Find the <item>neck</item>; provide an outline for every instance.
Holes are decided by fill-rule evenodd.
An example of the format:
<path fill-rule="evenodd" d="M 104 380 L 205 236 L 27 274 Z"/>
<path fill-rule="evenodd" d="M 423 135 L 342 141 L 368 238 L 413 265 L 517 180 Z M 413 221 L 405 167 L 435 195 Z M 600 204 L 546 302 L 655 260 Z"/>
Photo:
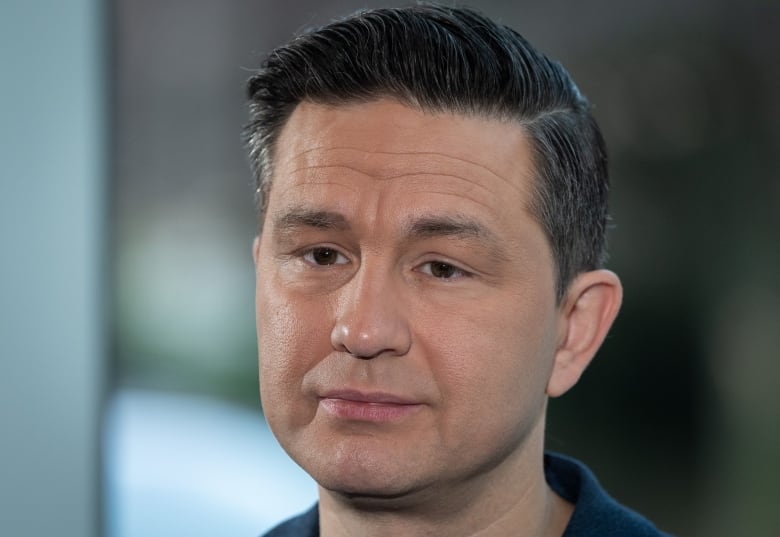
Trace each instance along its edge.
<path fill-rule="evenodd" d="M 528 537 L 561 537 L 573 510 L 572 506 L 554 493 L 546 483 L 543 471 L 543 452 L 540 432 L 538 442 L 528 442 L 524 448 L 490 471 L 458 484 L 411 492 L 400 497 L 375 499 L 349 497 L 320 488 L 320 534 L 324 537 L 381 537 L 402 535 L 412 537 L 443 535 L 458 537 L 498 537 L 513 536 L 519 533 Z"/>

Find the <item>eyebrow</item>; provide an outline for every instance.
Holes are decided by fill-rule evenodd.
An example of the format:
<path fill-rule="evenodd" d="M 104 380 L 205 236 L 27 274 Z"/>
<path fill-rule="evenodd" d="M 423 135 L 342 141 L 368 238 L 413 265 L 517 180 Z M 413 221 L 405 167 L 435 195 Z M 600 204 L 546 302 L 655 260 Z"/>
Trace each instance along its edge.
<path fill-rule="evenodd" d="M 404 236 L 406 241 L 421 240 L 442 237 L 453 238 L 458 240 L 475 241 L 482 244 L 493 258 L 506 259 L 506 251 L 502 248 L 501 242 L 494 232 L 478 221 L 464 215 L 429 215 L 411 219 L 404 227 Z M 301 206 L 292 208 L 274 219 L 274 233 L 279 239 L 283 239 L 291 233 L 300 228 L 308 228 L 321 230 L 348 231 L 351 227 L 346 217 L 338 212 L 317 209 Z"/>
<path fill-rule="evenodd" d="M 457 216 L 429 216 L 416 219 L 410 222 L 406 230 L 406 235 L 413 238 L 426 238 L 440 236 L 450 236 L 468 238 L 484 238 L 492 234 L 483 227 L 482 225 L 468 218 Z"/>
<path fill-rule="evenodd" d="M 274 228 L 278 234 L 282 234 L 300 227 L 305 227 L 326 230 L 334 230 L 343 231 L 349 229 L 349 225 L 346 218 L 341 213 L 329 211 L 312 209 L 301 207 L 295 207 L 277 217 L 274 222 Z"/>
<path fill-rule="evenodd" d="M 410 240 L 443 237 L 447 237 L 469 241 L 474 240 L 486 247 L 492 257 L 502 259 L 506 258 L 506 254 L 498 237 L 491 230 L 481 223 L 469 217 L 455 214 L 457 215 L 445 215 L 425 216 L 412 220 L 406 227 L 406 236 Z"/>

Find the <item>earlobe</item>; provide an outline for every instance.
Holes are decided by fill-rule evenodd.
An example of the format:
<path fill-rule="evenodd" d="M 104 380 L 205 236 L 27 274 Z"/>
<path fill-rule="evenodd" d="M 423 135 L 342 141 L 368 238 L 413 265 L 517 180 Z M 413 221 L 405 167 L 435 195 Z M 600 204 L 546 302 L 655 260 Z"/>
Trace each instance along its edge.
<path fill-rule="evenodd" d="M 260 241 L 260 237 L 259 235 L 254 238 L 254 239 L 252 247 L 252 254 L 255 267 L 257 267 L 259 256 Z"/>
<path fill-rule="evenodd" d="M 562 331 L 546 393 L 553 398 L 562 395 L 575 385 L 601 345 L 618 313 L 622 299 L 622 287 L 619 279 L 613 272 L 601 269 L 580 274 L 570 285 L 561 307 L 562 323 Z"/>

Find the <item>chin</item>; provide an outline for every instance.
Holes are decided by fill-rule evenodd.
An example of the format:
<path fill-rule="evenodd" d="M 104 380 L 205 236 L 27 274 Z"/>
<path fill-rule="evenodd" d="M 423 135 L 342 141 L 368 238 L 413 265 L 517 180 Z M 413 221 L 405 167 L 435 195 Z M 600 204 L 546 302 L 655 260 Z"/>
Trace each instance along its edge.
<path fill-rule="evenodd" d="M 388 453 L 383 450 L 374 451 L 369 448 L 346 445 L 330 447 L 336 450 L 328 452 L 319 449 L 313 457 L 296 461 L 305 471 L 311 475 L 321 488 L 352 503 L 381 504 L 398 501 L 420 490 L 423 479 L 415 479 L 414 465 L 401 464 L 406 458 L 397 453 Z"/>
<path fill-rule="evenodd" d="M 419 504 L 420 489 L 406 484 L 396 483 L 377 483 L 375 479 L 368 479 L 358 483 L 341 479 L 326 483 L 320 483 L 320 487 L 339 501 L 364 511 L 391 511 L 410 507 Z"/>
<path fill-rule="evenodd" d="M 320 486 L 332 492 L 347 496 L 386 497 L 396 497 L 404 494 L 406 490 L 410 488 L 408 482 L 408 474 L 402 470 L 393 471 L 387 468 L 381 468 L 377 465 L 349 464 L 341 464 L 333 463 L 327 465 L 327 468 L 310 470 L 304 467 Z M 404 476 L 404 482 L 399 481 L 399 476 Z"/>

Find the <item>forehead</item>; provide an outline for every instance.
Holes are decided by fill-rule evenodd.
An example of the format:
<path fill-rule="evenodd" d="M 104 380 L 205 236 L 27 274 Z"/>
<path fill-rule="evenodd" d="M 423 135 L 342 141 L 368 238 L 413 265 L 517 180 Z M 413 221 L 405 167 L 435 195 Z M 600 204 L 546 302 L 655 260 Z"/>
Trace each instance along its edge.
<path fill-rule="evenodd" d="M 391 100 L 333 106 L 304 102 L 296 107 L 278 138 L 269 209 L 279 201 L 298 202 L 302 199 L 339 190 L 343 192 L 346 205 L 357 189 L 409 194 L 427 194 L 430 200 L 434 193 L 441 198 L 454 197 L 454 202 L 470 203 L 498 216 L 511 213 L 526 212 L 532 193 L 533 168 L 530 147 L 526 134 L 518 123 L 450 113 L 430 113 L 406 106 Z"/>

